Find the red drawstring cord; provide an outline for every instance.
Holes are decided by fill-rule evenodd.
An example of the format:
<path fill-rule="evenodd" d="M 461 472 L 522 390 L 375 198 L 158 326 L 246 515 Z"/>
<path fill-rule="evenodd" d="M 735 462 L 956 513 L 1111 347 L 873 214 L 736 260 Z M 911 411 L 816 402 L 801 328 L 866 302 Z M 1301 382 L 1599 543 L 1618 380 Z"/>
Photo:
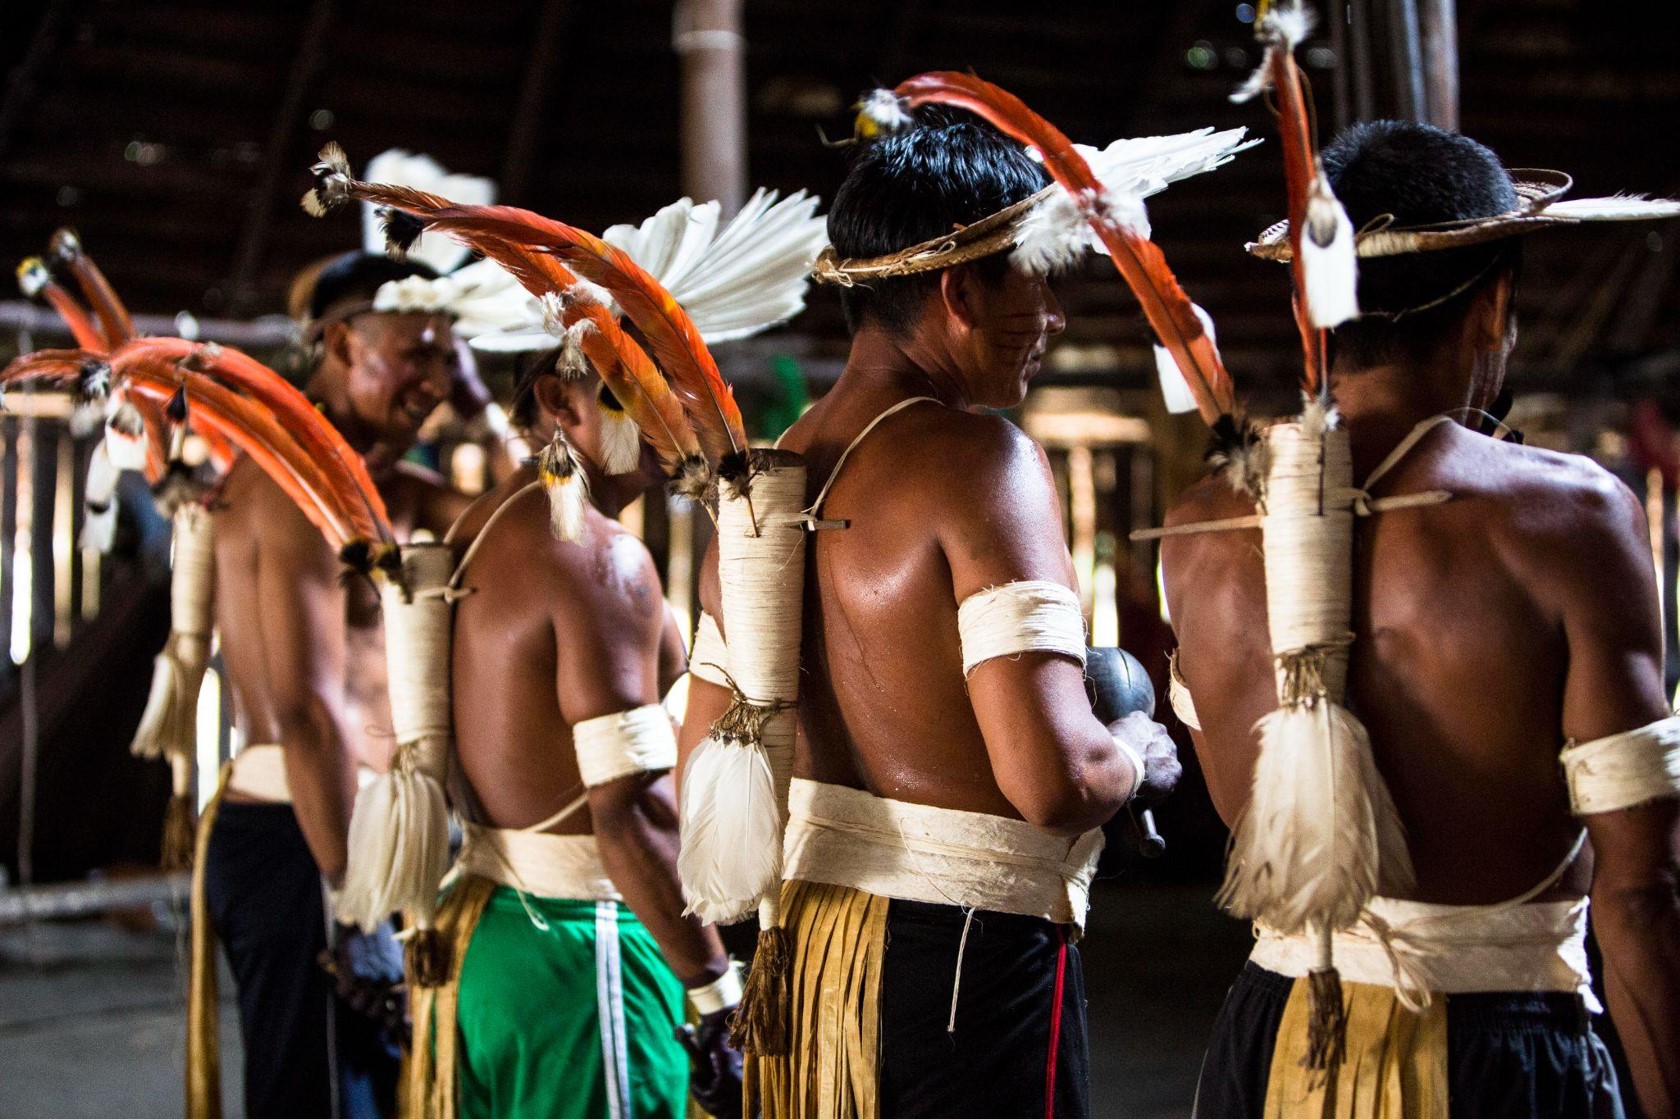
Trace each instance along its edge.
<path fill-rule="evenodd" d="M 1062 1015 L 1068 947 L 1065 932 L 1058 928 L 1057 933 L 1060 942 L 1057 961 L 1052 1007 L 1052 1018 L 1049 1031 L 1049 1047 L 1046 1070 L 1045 1119 L 1055 1119 L 1056 1076 L 1060 1029 Z"/>

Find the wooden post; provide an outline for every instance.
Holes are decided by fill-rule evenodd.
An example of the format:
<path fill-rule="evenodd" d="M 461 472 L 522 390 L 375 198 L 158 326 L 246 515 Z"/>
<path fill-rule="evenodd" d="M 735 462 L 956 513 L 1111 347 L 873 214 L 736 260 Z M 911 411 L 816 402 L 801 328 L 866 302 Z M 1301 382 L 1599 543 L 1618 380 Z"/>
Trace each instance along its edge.
<path fill-rule="evenodd" d="M 1456 0 L 1418 0 L 1418 21 L 1423 63 L 1423 86 L 1425 110 L 1419 118 L 1442 128 L 1456 130 L 1459 125 L 1459 84 L 1456 18 Z"/>
<path fill-rule="evenodd" d="M 725 217 L 732 216 L 744 200 L 747 177 L 745 63 L 744 39 L 741 33 L 741 0 L 679 0 L 674 15 L 673 46 L 681 60 L 682 105 L 682 178 L 684 190 L 698 202 L 717 199 Z"/>

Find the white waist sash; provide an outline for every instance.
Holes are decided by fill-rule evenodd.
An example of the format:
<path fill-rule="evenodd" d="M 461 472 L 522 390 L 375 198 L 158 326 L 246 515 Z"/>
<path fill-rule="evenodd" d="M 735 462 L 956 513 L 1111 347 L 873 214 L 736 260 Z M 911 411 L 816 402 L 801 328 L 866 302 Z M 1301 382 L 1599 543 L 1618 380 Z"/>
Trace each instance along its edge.
<path fill-rule="evenodd" d="M 244 747 L 232 759 L 232 767 L 227 784 L 228 790 L 246 796 L 273 803 L 293 803 L 285 770 L 283 748 L 277 744 L 256 744 Z M 364 788 L 378 776 L 375 771 L 364 765 L 357 768 L 358 789 Z"/>
<path fill-rule="evenodd" d="M 1099 828 L 1072 839 L 1059 837 L 1020 820 L 891 800 L 847 787 L 796 778 L 791 781 L 783 879 L 848 886 L 885 897 L 1038 917 L 1083 928 L 1091 881 L 1104 840 Z"/>
<path fill-rule="evenodd" d="M 285 772 L 283 748 L 277 744 L 246 745 L 232 760 L 232 766 L 227 782 L 228 790 L 250 797 L 274 803 L 291 803 L 291 796 Z"/>
<path fill-rule="evenodd" d="M 1393 988 L 1409 1006 L 1428 1005 L 1430 993 L 1455 994 L 1523 991 L 1579 993 L 1595 1014 L 1603 1009 L 1592 993 L 1585 945 L 1588 899 L 1500 906 L 1451 906 L 1375 897 L 1354 927 L 1334 934 L 1334 960 L 1343 980 Z M 1319 965 L 1316 935 L 1309 932 L 1286 936 L 1256 924 L 1257 942 L 1249 959 L 1260 968 L 1291 977 L 1303 977 Z"/>
<path fill-rule="evenodd" d="M 474 874 L 535 897 L 576 900 L 618 900 L 622 897 L 601 862 L 597 842 L 592 835 L 565 835 L 496 828 L 467 823 L 464 844 L 455 864 L 458 872 Z"/>

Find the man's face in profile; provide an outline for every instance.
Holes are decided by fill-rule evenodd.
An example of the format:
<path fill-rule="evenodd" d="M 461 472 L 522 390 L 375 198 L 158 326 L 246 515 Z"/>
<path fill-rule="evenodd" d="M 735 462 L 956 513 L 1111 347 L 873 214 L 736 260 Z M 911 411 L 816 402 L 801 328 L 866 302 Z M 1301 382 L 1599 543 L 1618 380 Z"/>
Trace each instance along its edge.
<path fill-rule="evenodd" d="M 405 445 L 412 444 L 425 420 L 450 394 L 459 357 L 449 317 L 422 313 L 371 313 L 356 317 L 346 328 L 345 349 L 347 394 L 357 421 L 382 442 Z"/>
<path fill-rule="evenodd" d="M 1049 340 L 1066 326 L 1061 306 L 1045 277 L 1026 274 L 1012 266 L 1005 269 L 999 280 L 969 284 L 968 321 L 962 351 L 968 378 L 971 404 L 998 410 L 1018 406 L 1025 397 L 1031 380 L 1039 373 Z"/>

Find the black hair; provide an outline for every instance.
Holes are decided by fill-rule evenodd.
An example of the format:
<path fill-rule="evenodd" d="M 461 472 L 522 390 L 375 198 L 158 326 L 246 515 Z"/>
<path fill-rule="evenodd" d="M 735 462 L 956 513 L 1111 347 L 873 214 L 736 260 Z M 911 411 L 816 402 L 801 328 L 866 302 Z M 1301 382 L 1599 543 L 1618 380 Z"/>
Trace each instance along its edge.
<path fill-rule="evenodd" d="M 1421 122 L 1382 120 L 1356 124 L 1342 131 L 1321 153 L 1325 174 L 1357 230 L 1388 214 L 1397 228 L 1496 216 L 1516 209 L 1519 201 L 1509 174 L 1493 152 L 1470 138 Z M 1520 265 L 1520 239 L 1508 238 L 1466 247 L 1359 260 L 1358 300 L 1363 317 L 1336 329 L 1331 336 L 1332 355 L 1357 368 L 1404 358 L 1425 359 L 1461 320 L 1476 295 L 1503 277 L 1515 277 Z"/>
<path fill-rule="evenodd" d="M 840 259 L 864 259 L 889 254 L 971 224 L 1028 197 L 1048 183 L 1048 176 L 1023 148 L 975 116 L 959 110 L 931 107 L 916 111 L 914 125 L 860 145 L 827 215 L 829 237 Z M 845 319 L 852 332 L 868 321 L 896 334 L 909 330 L 928 297 L 938 288 L 939 272 L 875 280 L 840 290 Z M 1001 279 L 1008 257 L 1000 254 L 975 262 L 987 281 Z"/>
<path fill-rule="evenodd" d="M 427 265 L 414 260 L 397 260 L 363 251 L 353 251 L 340 256 L 323 267 L 317 277 L 310 297 L 309 312 L 311 319 L 319 320 L 335 310 L 352 303 L 372 301 L 382 284 L 417 276 L 435 280 L 439 274 Z"/>

